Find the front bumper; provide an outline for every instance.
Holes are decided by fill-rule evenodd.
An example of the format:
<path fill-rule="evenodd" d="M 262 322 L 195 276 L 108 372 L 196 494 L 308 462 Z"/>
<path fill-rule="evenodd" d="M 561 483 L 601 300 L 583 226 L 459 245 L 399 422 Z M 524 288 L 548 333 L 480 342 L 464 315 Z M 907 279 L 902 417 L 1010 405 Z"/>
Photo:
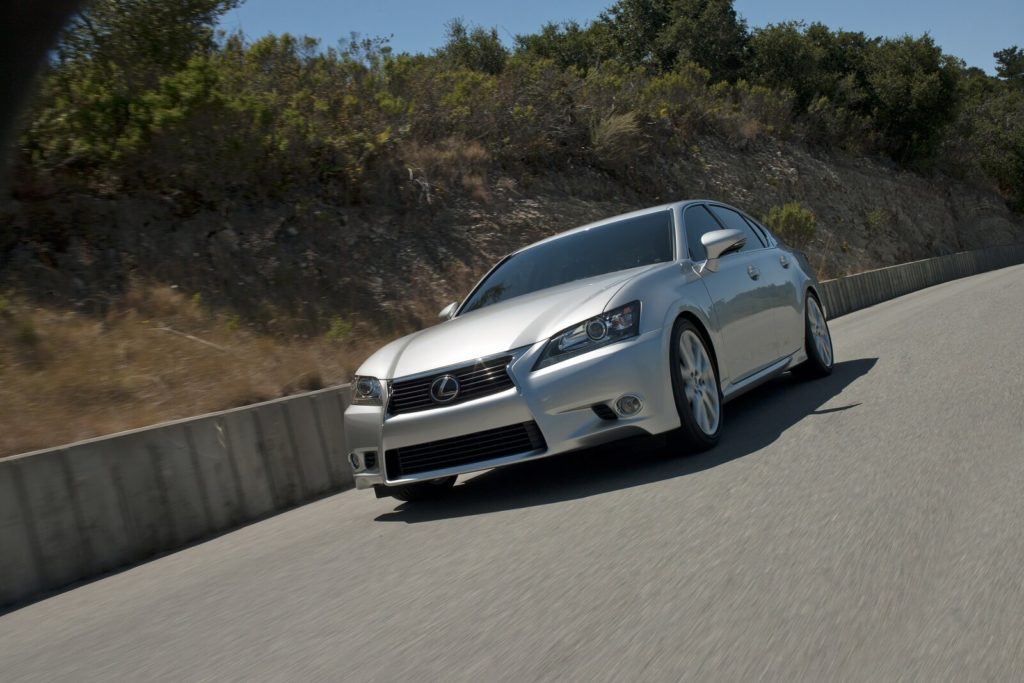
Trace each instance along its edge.
<path fill-rule="evenodd" d="M 377 485 L 392 486 L 485 470 L 562 453 L 638 434 L 657 434 L 679 427 L 667 366 L 668 352 L 663 330 L 658 329 L 533 372 L 533 367 L 546 342 L 541 342 L 515 352 L 508 370 L 516 387 L 464 403 L 386 417 L 382 406 L 350 406 L 345 413 L 346 436 L 357 489 L 369 488 Z M 396 476 L 387 470 L 385 454 L 390 450 L 423 444 L 534 421 L 542 434 L 545 447 L 460 465 Z M 592 408 L 596 403 L 611 406 L 623 395 L 634 394 L 644 402 L 637 415 L 609 420 L 599 418 Z"/>

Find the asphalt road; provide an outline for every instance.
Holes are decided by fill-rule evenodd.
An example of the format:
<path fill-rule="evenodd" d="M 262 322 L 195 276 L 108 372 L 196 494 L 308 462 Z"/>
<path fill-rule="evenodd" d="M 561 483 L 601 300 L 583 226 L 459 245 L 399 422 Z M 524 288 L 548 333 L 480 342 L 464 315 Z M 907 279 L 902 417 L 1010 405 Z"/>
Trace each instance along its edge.
<path fill-rule="evenodd" d="M 832 378 L 804 384 L 786 376 L 728 406 L 725 434 L 719 448 L 698 457 L 671 457 L 649 439 L 465 479 L 445 502 L 411 507 L 361 491 L 334 496 L 0 616 L 0 681 L 351 680 L 525 681 L 532 680 L 1023 680 L 1024 659 L 1024 265 L 942 285 L 833 321 L 837 366 Z"/>

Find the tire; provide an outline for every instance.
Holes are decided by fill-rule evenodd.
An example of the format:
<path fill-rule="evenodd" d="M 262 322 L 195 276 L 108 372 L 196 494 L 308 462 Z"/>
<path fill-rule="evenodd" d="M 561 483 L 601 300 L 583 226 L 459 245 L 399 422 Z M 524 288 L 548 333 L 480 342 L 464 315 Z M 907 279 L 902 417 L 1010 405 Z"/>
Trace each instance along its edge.
<path fill-rule="evenodd" d="M 399 500 L 409 502 L 427 500 L 442 497 L 450 491 L 456 482 L 456 475 L 444 478 L 387 488 L 387 493 Z"/>
<path fill-rule="evenodd" d="M 723 424 L 722 395 L 710 344 L 697 326 L 685 318 L 679 318 L 673 326 L 670 349 L 669 368 L 676 406 L 682 426 L 669 435 L 669 445 L 674 449 L 684 449 L 691 452 L 702 452 L 715 446 L 719 440 Z"/>
<path fill-rule="evenodd" d="M 830 333 L 822 308 L 816 296 L 809 293 L 806 299 L 804 321 L 806 361 L 793 368 L 793 373 L 799 377 L 806 379 L 822 378 L 831 374 L 834 366 L 834 355 Z"/>

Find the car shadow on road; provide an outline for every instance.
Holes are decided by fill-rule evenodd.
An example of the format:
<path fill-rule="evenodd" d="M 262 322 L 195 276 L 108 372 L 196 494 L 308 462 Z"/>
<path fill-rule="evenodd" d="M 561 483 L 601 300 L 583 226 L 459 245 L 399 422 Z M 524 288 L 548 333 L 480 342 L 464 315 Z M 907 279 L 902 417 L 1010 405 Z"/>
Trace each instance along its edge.
<path fill-rule="evenodd" d="M 376 521 L 415 523 L 474 515 L 572 500 L 696 473 L 754 453 L 774 442 L 782 433 L 799 422 L 814 416 L 856 408 L 859 403 L 821 408 L 856 380 L 870 372 L 878 358 L 863 358 L 837 363 L 829 377 L 813 381 L 802 381 L 788 373 L 729 403 L 726 407 L 726 422 L 719 446 L 706 453 L 691 455 L 670 453 L 664 437 L 638 437 L 572 453 L 491 471 L 464 481 L 442 499 L 400 504 L 394 511 L 377 516 Z"/>

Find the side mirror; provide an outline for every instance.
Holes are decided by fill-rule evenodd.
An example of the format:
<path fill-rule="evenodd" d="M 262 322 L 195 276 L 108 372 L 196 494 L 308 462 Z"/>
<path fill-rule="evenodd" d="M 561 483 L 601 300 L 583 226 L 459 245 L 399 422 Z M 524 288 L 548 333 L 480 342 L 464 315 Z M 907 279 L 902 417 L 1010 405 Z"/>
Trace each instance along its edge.
<path fill-rule="evenodd" d="M 719 268 L 718 259 L 731 252 L 741 249 L 746 244 L 746 238 L 741 230 L 731 229 L 711 231 L 701 236 L 701 242 L 707 251 L 707 261 L 703 268 L 715 273 Z"/>
<path fill-rule="evenodd" d="M 458 306 L 458 302 L 452 302 L 446 306 L 439 312 L 438 317 L 442 320 L 448 320 L 452 318 Z"/>

